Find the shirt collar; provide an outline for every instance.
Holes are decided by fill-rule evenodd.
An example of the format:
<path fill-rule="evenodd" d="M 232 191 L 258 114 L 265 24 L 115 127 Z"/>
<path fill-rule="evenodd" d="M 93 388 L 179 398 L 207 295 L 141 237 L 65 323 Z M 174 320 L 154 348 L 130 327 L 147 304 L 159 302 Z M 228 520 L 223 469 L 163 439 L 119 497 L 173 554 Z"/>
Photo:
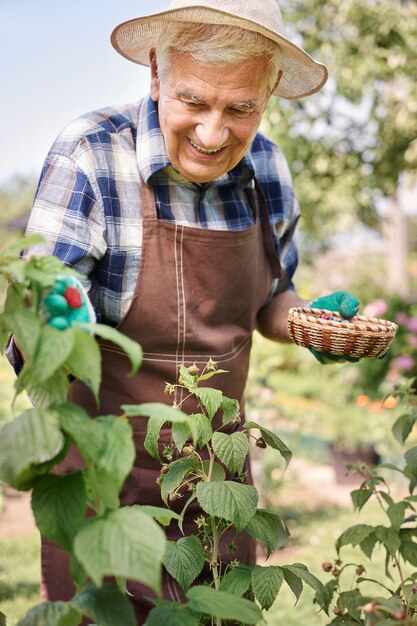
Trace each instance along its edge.
<path fill-rule="evenodd" d="M 145 183 L 148 184 L 151 177 L 165 168 L 167 168 L 167 175 L 176 179 L 179 183 L 181 179 L 186 183 L 193 185 L 184 179 L 177 173 L 172 173 L 173 168 L 169 158 L 161 129 L 160 129 L 157 106 L 149 95 L 142 100 L 139 108 L 138 127 L 136 150 L 138 166 L 141 175 Z M 245 154 L 239 163 L 231 170 L 209 184 L 217 185 L 221 185 L 239 182 L 243 179 L 247 180 L 253 178 L 254 174 L 254 169 L 252 161 L 249 155 Z"/>

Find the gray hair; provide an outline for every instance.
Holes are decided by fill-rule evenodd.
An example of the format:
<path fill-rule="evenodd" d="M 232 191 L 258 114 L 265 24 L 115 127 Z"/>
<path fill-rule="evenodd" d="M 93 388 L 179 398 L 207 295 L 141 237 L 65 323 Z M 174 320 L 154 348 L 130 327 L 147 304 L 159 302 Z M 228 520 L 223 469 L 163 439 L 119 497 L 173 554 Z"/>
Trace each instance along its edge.
<path fill-rule="evenodd" d="M 247 62 L 254 57 L 263 55 L 267 57 L 269 78 L 268 87 L 272 91 L 276 81 L 280 67 L 281 57 L 281 52 L 277 43 L 258 33 L 233 26 L 224 25 L 171 22 L 164 27 L 159 37 L 156 47 L 156 53 L 159 77 L 164 80 L 170 69 L 169 51 L 174 50 L 180 53 L 189 54 L 196 62 L 218 65 L 234 65 Z"/>

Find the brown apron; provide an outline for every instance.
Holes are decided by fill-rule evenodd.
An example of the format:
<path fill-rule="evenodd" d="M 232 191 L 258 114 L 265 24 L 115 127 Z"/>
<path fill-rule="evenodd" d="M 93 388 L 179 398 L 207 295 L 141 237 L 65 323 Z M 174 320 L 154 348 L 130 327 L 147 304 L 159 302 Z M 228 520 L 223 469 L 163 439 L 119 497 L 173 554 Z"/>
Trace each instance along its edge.
<path fill-rule="evenodd" d="M 143 218 L 143 239 L 139 274 L 134 296 L 129 310 L 117 329 L 142 345 L 145 359 L 137 376 L 127 377 L 130 367 L 127 357 L 112 343 L 102 342 L 102 383 L 100 391 L 100 409 L 98 413 L 91 394 L 84 385 L 75 380 L 72 386 L 72 401 L 84 407 L 93 417 L 99 414 L 120 414 L 120 405 L 147 402 L 180 402 L 183 398 L 180 390 L 176 398 L 164 395 L 165 382 L 176 383 L 178 375 L 178 366 L 183 363 L 188 366 L 195 363 L 202 368 L 211 357 L 228 374 L 219 374 L 208 382 L 242 404 L 247 377 L 252 336 L 258 314 L 270 291 L 272 278 L 280 275 L 279 261 L 275 252 L 266 206 L 261 191 L 248 190 L 256 224 L 242 231 L 222 231 L 183 226 L 157 219 L 153 191 L 142 182 Z M 134 418 L 132 422 L 137 453 L 135 464 L 122 491 L 121 498 L 122 505 L 146 504 L 164 507 L 156 480 L 160 472 L 160 464 L 148 455 L 143 446 L 146 430 L 146 419 Z M 42 546 L 43 599 L 51 601 L 70 599 L 75 591 L 70 578 L 67 553 L 45 539 Z M 251 538 L 243 534 L 236 539 L 237 551 L 229 555 L 224 546 L 235 538 L 232 532 L 223 542 L 222 555 L 223 560 L 235 559 L 253 565 L 255 561 L 255 545 Z M 138 624 L 143 624 L 152 605 L 142 597 L 154 595 L 148 588 L 134 581 L 127 581 Z M 182 601 L 184 595 L 174 579 L 164 572 L 163 588 L 165 599 Z M 197 534 L 197 528 L 194 521 L 200 512 L 196 499 L 190 506 L 185 517 L 184 534 Z M 68 472 L 82 465 L 74 450 L 60 470 Z M 166 530 L 168 540 L 177 540 L 182 536 L 173 522 Z M 196 403 L 189 398 L 182 406 L 183 411 L 197 413 Z M 161 430 L 161 446 L 171 441 L 170 428 Z M 243 426 L 234 424 L 224 428 L 223 432 L 231 432 Z M 211 578 L 211 572 L 205 570 L 199 580 Z M 184 505 L 185 498 L 177 503 L 176 510 L 180 511 Z"/>

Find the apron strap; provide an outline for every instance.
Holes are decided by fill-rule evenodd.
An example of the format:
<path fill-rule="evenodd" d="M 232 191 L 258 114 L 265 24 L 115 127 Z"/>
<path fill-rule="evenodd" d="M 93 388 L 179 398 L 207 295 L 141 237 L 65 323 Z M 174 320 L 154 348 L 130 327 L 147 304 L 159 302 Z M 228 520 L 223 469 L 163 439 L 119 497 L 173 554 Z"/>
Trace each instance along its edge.
<path fill-rule="evenodd" d="M 264 193 L 256 178 L 255 179 L 255 189 L 251 188 L 246 188 L 245 191 L 255 216 L 257 213 L 257 199 L 259 202 L 261 227 L 264 249 L 271 266 L 273 278 L 280 278 L 282 275 L 282 270 L 279 258 L 276 251 L 271 227 L 269 217 L 268 210 Z"/>

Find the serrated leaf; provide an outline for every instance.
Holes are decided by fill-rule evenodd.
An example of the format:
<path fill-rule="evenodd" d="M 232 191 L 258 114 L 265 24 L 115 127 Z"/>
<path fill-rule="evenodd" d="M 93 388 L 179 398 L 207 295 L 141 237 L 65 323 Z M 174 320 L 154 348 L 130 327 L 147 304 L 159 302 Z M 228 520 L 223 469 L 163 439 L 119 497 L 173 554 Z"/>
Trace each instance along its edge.
<path fill-rule="evenodd" d="M 79 324 L 79 326 L 90 331 L 99 337 L 113 343 L 123 350 L 131 362 L 131 370 L 129 375 L 132 376 L 137 373 L 142 362 L 143 354 L 141 346 L 137 343 L 119 331 L 117 329 L 107 325 L 96 323 L 94 324 Z"/>
<path fill-rule="evenodd" d="M 223 591 L 227 593 L 241 597 L 250 590 L 251 582 L 251 576 L 253 568 L 245 565 L 239 565 L 239 566 L 230 570 L 226 575 L 222 577 L 220 585 L 220 591 Z"/>
<path fill-rule="evenodd" d="M 277 566 L 262 567 L 257 565 L 252 572 L 251 579 L 252 589 L 254 594 L 262 609 L 267 610 L 272 606 L 276 599 L 284 579 L 284 574 L 281 568 Z"/>
<path fill-rule="evenodd" d="M 169 509 L 148 505 L 138 505 L 143 512 L 153 518 L 158 522 L 164 526 L 168 526 L 173 519 L 180 520 L 181 516 L 177 513 Z"/>
<path fill-rule="evenodd" d="M 351 496 L 352 502 L 355 510 L 361 510 L 366 503 L 373 495 L 373 490 L 361 488 L 356 490 L 352 490 L 350 494 Z"/>
<path fill-rule="evenodd" d="M 174 444 L 177 450 L 181 452 L 183 447 L 191 435 L 191 431 L 189 425 L 186 423 L 178 423 L 176 422 L 172 424 L 172 436 Z"/>
<path fill-rule="evenodd" d="M 417 566 L 417 543 L 411 541 L 405 540 L 401 540 L 401 544 L 399 549 L 400 553 L 404 560 L 408 562 L 415 567 Z"/>
<path fill-rule="evenodd" d="M 44 381 L 40 382 L 38 378 L 37 372 L 32 366 L 31 362 L 27 362 L 24 366 L 15 383 L 16 393 L 17 395 L 23 391 L 26 391 L 32 402 L 38 407 L 46 407 L 65 402 L 68 396 L 70 384 L 67 376 L 63 368 L 57 369 L 51 377 Z"/>
<path fill-rule="evenodd" d="M 17 622 L 16 626 L 77 626 L 81 623 L 82 615 L 68 604 L 64 602 L 59 601 L 55 602 L 43 603 L 31 608 L 23 618 Z"/>
<path fill-rule="evenodd" d="M 71 474 L 62 476 L 49 474 L 41 478 L 36 484 L 32 493 L 32 508 L 37 526 L 41 534 L 45 537 L 69 550 L 71 547 L 72 539 L 83 519 L 87 503 L 85 487 L 82 472 L 76 472 Z"/>
<path fill-rule="evenodd" d="M 417 473 L 417 446 L 415 446 L 406 451 L 404 455 L 405 460 L 414 475 Z"/>
<path fill-rule="evenodd" d="M 403 523 L 405 515 L 405 511 L 407 510 L 408 506 L 406 502 L 400 502 L 396 503 L 392 503 L 387 509 L 387 514 L 395 531 L 398 531 Z"/>
<path fill-rule="evenodd" d="M 258 494 L 256 488 L 252 486 L 230 481 L 216 482 L 202 482 L 197 483 L 196 490 L 198 500 L 203 510 L 210 515 L 224 519 L 233 523 L 239 533 L 244 529 L 255 514 L 258 498 Z"/>
<path fill-rule="evenodd" d="M 65 368 L 77 379 L 83 382 L 91 391 L 98 403 L 98 396 L 101 380 L 101 353 L 98 345 L 94 338 L 85 332 L 75 328 L 70 331 L 73 333 L 73 346 L 72 351 L 65 357 Z M 56 331 L 60 333 L 66 331 Z"/>
<path fill-rule="evenodd" d="M 223 396 L 221 403 L 220 408 L 223 412 L 222 419 L 222 424 L 226 425 L 232 422 L 239 417 L 240 413 L 240 406 L 238 400 L 229 398 L 230 397 Z"/>
<path fill-rule="evenodd" d="M 301 579 L 295 574 L 290 570 L 289 570 L 283 565 L 282 569 L 285 581 L 293 593 L 295 597 L 295 603 L 296 605 L 303 590 L 303 583 Z M 329 581 L 332 582 L 334 581 Z"/>
<path fill-rule="evenodd" d="M 96 585 L 100 585 L 104 576 L 112 576 L 130 578 L 141 582 L 159 594 L 161 585 L 161 566 L 166 547 L 166 541 L 164 533 L 156 522 L 142 511 L 140 507 L 132 506 L 111 511 L 106 516 L 89 519 L 76 535 L 74 542 L 74 554 Z"/>
<path fill-rule="evenodd" d="M 288 530 L 282 518 L 278 515 L 259 508 L 244 530 L 267 547 L 267 557 L 276 550 L 285 544 L 289 536 Z"/>
<path fill-rule="evenodd" d="M 36 380 L 40 383 L 44 382 L 49 379 L 64 363 L 74 346 L 74 331 L 71 329 L 61 331 L 47 325 L 42 328 L 39 338 L 37 350 L 31 366 L 36 374 Z"/>
<path fill-rule="evenodd" d="M 89 585 L 71 600 L 71 605 L 78 610 L 101 626 L 135 626 L 136 622 L 133 607 L 126 594 L 120 591 L 110 583 L 106 583 L 101 589 L 93 585 Z"/>
<path fill-rule="evenodd" d="M 286 569 L 296 576 L 298 576 L 301 580 L 315 591 L 315 598 L 319 606 L 327 611 L 330 600 L 328 592 L 322 582 L 315 576 L 309 572 L 305 565 L 298 563 L 293 563 L 295 564 L 287 565 L 281 569 Z"/>
<path fill-rule="evenodd" d="M 190 415 L 190 419 L 192 419 L 196 426 L 196 440 L 198 447 L 202 448 L 209 442 L 213 434 L 213 431 L 209 419 L 205 415 L 201 414 L 194 414 Z"/>
<path fill-rule="evenodd" d="M 339 552 L 342 547 L 350 544 L 354 547 L 364 541 L 370 534 L 374 532 L 374 527 L 369 525 L 363 524 L 359 524 L 348 528 L 340 535 L 336 542 L 336 550 Z"/>
<path fill-rule="evenodd" d="M 188 591 L 186 595 L 189 601 L 188 605 L 191 610 L 216 617 L 226 620 L 235 620 L 244 624 L 255 624 L 262 618 L 262 614 L 259 608 L 253 603 L 248 600 L 234 596 L 207 586 L 194 586 Z"/>
<path fill-rule="evenodd" d="M 222 391 L 213 388 L 203 387 L 199 387 L 194 391 L 195 395 L 199 398 L 201 404 L 205 409 L 210 420 L 212 420 L 214 416 L 220 407 L 222 401 L 223 395 Z"/>
<path fill-rule="evenodd" d="M 49 409 L 40 409 L 35 408 L 27 410 L 10 422 L 5 424 L 0 431 L 0 480 L 17 489 L 28 489 L 31 485 L 31 481 L 36 477 L 46 472 L 65 445 L 65 440 L 60 428 L 59 416 L 56 411 Z"/>
<path fill-rule="evenodd" d="M 214 451 L 220 460 L 229 470 L 233 474 L 240 473 L 242 470 L 247 456 L 249 452 L 249 443 L 247 435 L 240 432 L 235 432 L 230 435 L 219 432 L 214 432 L 212 439 L 212 446 Z"/>
<path fill-rule="evenodd" d="M 186 457 L 182 457 L 171 463 L 169 466 L 168 472 L 164 475 L 161 487 L 161 496 L 165 503 L 167 502 L 169 494 L 177 489 L 182 483 L 189 473 L 190 474 L 196 468 L 199 463 L 198 457 L 194 455 L 191 455 Z"/>
<path fill-rule="evenodd" d="M 197 380 L 196 376 L 190 373 L 185 365 L 181 364 L 179 370 L 179 382 L 186 387 L 188 391 L 193 392 L 197 385 Z"/>
<path fill-rule="evenodd" d="M 27 309 L 20 308 L 11 316 L 7 316 L 7 322 L 11 331 L 18 341 L 18 344 L 25 355 L 27 359 L 32 359 L 35 354 L 41 332 L 40 319 L 35 313 Z"/>
<path fill-rule="evenodd" d="M 394 556 L 397 550 L 399 549 L 401 542 L 397 532 L 393 528 L 389 528 L 382 526 L 378 526 L 373 530 L 378 540 L 384 545 L 391 556 Z"/>
<path fill-rule="evenodd" d="M 147 425 L 147 429 L 146 436 L 144 442 L 144 447 L 147 452 L 155 459 L 162 462 L 159 454 L 158 443 L 159 439 L 160 431 L 166 421 L 164 417 L 151 416 L 148 420 Z"/>
<path fill-rule="evenodd" d="M 192 583 L 202 571 L 205 560 L 205 555 L 203 547 L 199 538 L 195 536 L 191 535 L 182 538 L 175 542 L 169 541 L 163 561 L 163 565 L 169 573 L 179 584 L 184 591 L 187 591 Z"/>
<path fill-rule="evenodd" d="M 200 620 L 187 607 L 182 604 L 166 601 L 164 601 L 150 611 L 144 626 L 199 626 Z"/>
<path fill-rule="evenodd" d="M 287 468 L 290 461 L 292 457 L 292 453 L 286 445 L 276 434 L 269 430 L 259 425 L 254 422 L 246 422 L 244 426 L 246 430 L 255 429 L 253 428 L 260 430 L 262 436 L 266 444 L 274 449 L 278 451 L 285 461 L 285 469 Z"/>

